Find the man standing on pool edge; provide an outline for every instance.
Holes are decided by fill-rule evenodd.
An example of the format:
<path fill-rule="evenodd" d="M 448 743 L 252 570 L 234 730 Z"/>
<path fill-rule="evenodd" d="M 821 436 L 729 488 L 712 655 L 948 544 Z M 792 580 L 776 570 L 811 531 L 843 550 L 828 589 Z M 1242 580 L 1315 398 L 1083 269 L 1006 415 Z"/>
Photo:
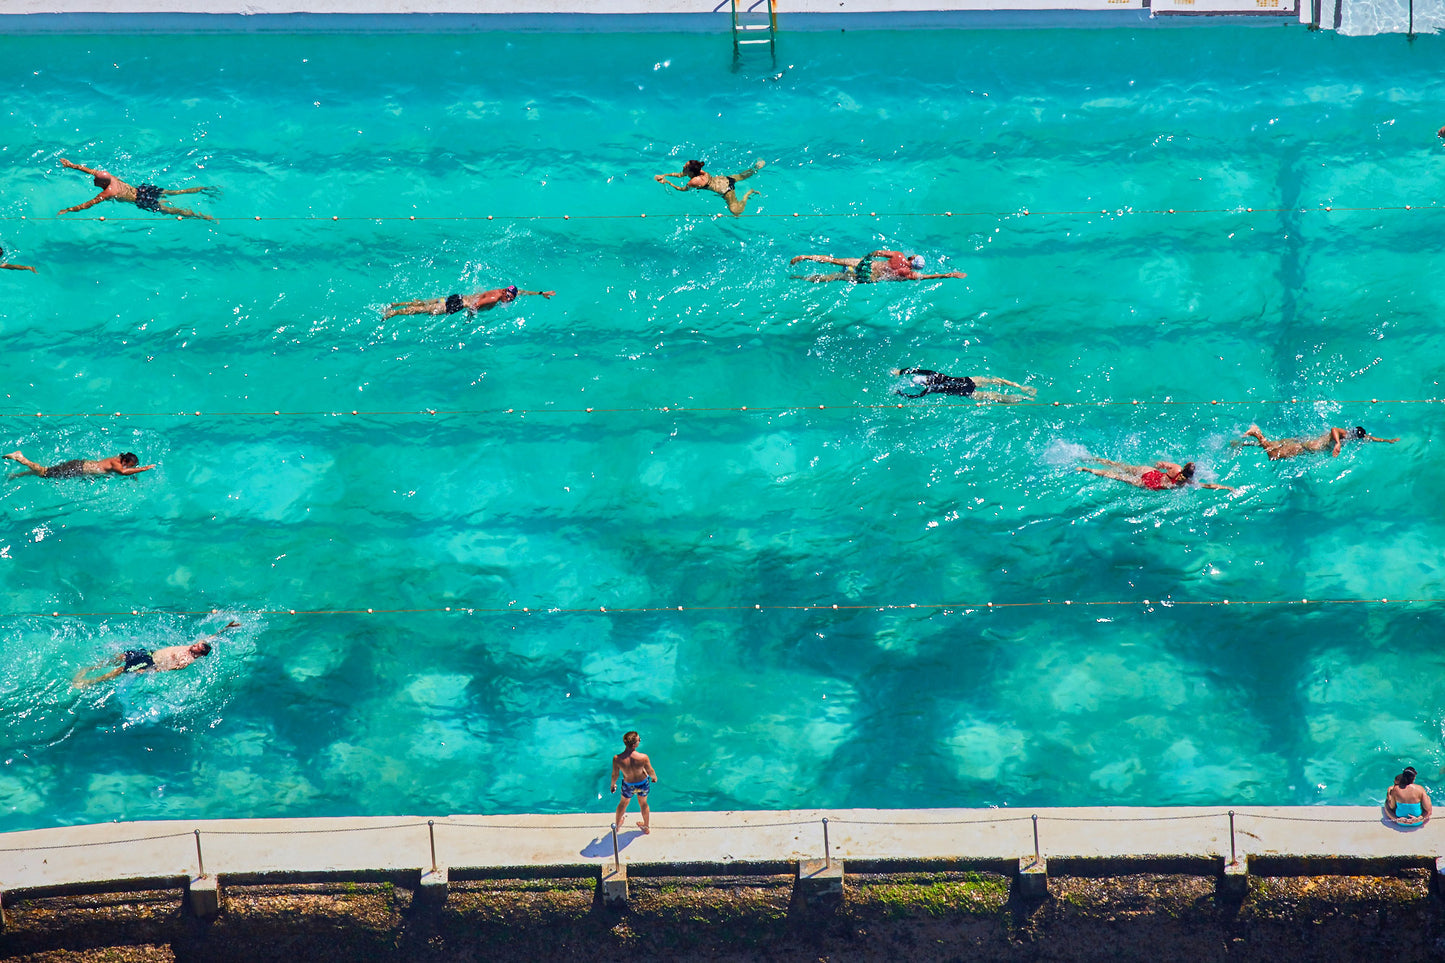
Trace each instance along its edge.
<path fill-rule="evenodd" d="M 622 825 L 625 812 L 632 797 L 637 795 L 642 818 L 638 825 L 642 833 L 650 834 L 650 811 L 647 797 L 651 787 L 659 779 L 647 755 L 636 751 L 641 739 L 637 731 L 627 731 L 623 737 L 625 750 L 612 758 L 611 791 L 618 792 L 618 781 L 621 774 L 621 800 L 617 808 L 614 823 L 618 828 Z"/>

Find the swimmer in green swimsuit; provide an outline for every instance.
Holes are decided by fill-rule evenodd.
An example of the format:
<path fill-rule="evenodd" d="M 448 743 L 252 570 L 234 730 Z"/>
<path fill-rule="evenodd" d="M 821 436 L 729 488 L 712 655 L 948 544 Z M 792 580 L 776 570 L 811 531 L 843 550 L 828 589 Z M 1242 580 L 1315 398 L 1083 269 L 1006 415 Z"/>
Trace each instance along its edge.
<path fill-rule="evenodd" d="M 789 263 L 795 264 L 801 261 L 812 261 L 844 267 L 844 271 L 836 273 L 793 277 L 817 283 L 844 280 L 860 283 L 872 283 L 880 281 L 911 281 L 948 278 L 963 278 L 967 276 L 965 272 L 950 272 L 935 274 L 923 274 L 919 272 L 926 262 L 921 255 L 910 255 L 900 251 L 880 249 L 860 258 L 841 258 L 825 255 L 801 255 L 793 257 Z"/>

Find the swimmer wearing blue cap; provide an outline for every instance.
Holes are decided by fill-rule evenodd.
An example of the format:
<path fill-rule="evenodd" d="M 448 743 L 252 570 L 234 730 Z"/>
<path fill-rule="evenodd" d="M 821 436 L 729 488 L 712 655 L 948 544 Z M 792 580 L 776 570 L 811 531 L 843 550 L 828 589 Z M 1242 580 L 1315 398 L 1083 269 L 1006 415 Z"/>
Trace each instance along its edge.
<path fill-rule="evenodd" d="M 391 304 L 383 316 L 384 320 L 399 315 L 429 314 L 434 315 L 452 314 L 465 310 L 470 314 L 493 308 L 498 304 L 511 302 L 521 295 L 536 295 L 549 299 L 557 292 L 521 290 L 515 284 L 507 287 L 466 295 L 452 294 L 442 298 L 420 299 Z"/>
<path fill-rule="evenodd" d="M 856 283 L 872 283 L 882 281 L 911 281 L 948 278 L 963 278 L 967 276 L 965 272 L 951 272 L 935 274 L 925 274 L 919 273 L 926 263 L 921 255 L 910 255 L 900 251 L 880 249 L 860 258 L 840 258 L 824 255 L 801 255 L 792 258 L 789 263 L 795 264 L 801 261 L 812 261 L 844 267 L 844 271 L 837 273 L 792 277 L 812 282 L 849 281 Z"/>

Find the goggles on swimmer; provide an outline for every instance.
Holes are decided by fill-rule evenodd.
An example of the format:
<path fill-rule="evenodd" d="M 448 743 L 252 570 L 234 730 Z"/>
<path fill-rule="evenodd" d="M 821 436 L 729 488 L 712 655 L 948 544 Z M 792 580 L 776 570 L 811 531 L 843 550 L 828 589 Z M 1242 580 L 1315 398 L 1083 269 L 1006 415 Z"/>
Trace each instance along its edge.
<path fill-rule="evenodd" d="M 510 285 L 504 289 L 505 293 L 514 299 L 519 293 L 519 288 L 514 285 Z"/>

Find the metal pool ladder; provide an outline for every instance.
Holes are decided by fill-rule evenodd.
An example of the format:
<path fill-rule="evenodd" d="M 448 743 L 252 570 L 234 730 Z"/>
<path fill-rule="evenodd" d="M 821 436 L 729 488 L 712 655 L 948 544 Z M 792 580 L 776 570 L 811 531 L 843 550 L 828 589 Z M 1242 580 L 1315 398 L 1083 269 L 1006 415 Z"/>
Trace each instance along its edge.
<path fill-rule="evenodd" d="M 775 53 L 775 37 L 777 28 L 776 13 L 774 0 L 740 0 L 731 0 L 732 16 L 732 26 L 735 56 L 740 56 L 743 46 L 750 45 L 768 44 L 770 53 Z M 759 14 L 766 14 L 759 20 Z"/>

